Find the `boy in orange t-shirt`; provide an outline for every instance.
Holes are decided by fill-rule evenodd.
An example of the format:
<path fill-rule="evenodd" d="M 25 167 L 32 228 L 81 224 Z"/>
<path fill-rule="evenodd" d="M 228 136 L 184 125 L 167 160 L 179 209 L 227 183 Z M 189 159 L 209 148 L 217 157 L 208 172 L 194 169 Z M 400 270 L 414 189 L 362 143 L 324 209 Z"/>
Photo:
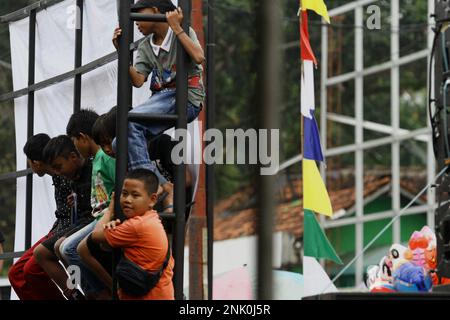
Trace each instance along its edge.
<path fill-rule="evenodd" d="M 137 169 L 129 172 L 125 178 L 120 199 L 120 204 L 126 219 L 122 223 L 118 219 L 111 221 L 114 216 L 114 196 L 111 197 L 110 206 L 92 233 L 92 240 L 101 244 L 106 244 L 113 248 L 123 248 L 125 257 L 147 271 L 158 271 L 164 263 L 169 249 L 169 245 L 165 231 L 157 213 L 152 209 L 157 200 L 158 179 L 154 173 L 146 169 Z M 172 282 L 174 261 L 171 256 L 168 265 L 163 271 L 159 282 L 146 294 L 142 296 L 132 296 L 125 294 L 119 287 L 118 294 L 121 300 L 174 300 L 174 291 Z"/>

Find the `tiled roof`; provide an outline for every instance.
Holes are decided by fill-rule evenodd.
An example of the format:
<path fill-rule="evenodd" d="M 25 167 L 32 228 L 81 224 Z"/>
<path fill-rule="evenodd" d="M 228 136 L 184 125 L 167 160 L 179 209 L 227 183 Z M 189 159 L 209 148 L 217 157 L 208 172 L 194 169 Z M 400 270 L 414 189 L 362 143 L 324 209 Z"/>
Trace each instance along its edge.
<path fill-rule="evenodd" d="M 256 233 L 256 209 L 250 208 L 248 204 L 252 202 L 254 191 L 253 187 L 246 187 L 230 197 L 217 203 L 215 207 L 214 232 L 214 239 L 218 241 L 253 235 Z M 291 187 L 285 186 L 279 190 L 281 192 L 274 197 L 279 204 L 276 206 L 275 231 L 287 232 L 300 237 L 303 233 L 303 210 L 302 201 L 294 194 L 302 189 L 302 181 L 298 179 L 291 181 Z M 335 212 L 342 209 L 348 209 L 355 205 L 355 186 L 349 186 L 335 191 L 329 189 L 329 194 L 333 209 Z M 391 176 L 377 176 L 371 175 L 364 178 L 364 197 L 368 197 L 381 188 L 389 184 L 391 180 Z M 415 176 L 411 175 L 401 179 L 401 188 L 414 195 L 424 186 L 426 181 L 422 175 Z M 426 194 L 420 198 L 426 201 Z"/>

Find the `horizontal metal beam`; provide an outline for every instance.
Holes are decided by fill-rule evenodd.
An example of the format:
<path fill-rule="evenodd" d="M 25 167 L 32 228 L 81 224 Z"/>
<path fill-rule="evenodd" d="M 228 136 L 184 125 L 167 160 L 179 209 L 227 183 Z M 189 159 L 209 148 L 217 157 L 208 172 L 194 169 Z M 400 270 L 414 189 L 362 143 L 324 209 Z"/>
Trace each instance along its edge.
<path fill-rule="evenodd" d="M 329 78 L 325 82 L 326 86 L 331 86 L 342 83 L 347 81 L 352 80 L 361 75 L 364 77 L 374 74 L 392 69 L 392 68 L 401 66 L 424 58 L 428 57 L 429 51 L 426 49 L 401 57 L 399 60 L 386 62 L 375 66 L 364 69 L 360 73 L 355 71 L 348 73 Z"/>
<path fill-rule="evenodd" d="M 326 220 L 323 224 L 323 228 L 328 229 L 350 225 L 354 225 L 358 223 L 365 223 L 373 221 L 377 221 L 382 219 L 386 219 L 395 217 L 398 213 L 391 210 L 386 211 L 370 214 L 366 214 L 360 217 L 354 217 L 335 220 L 334 221 Z M 438 205 L 431 205 L 433 206 L 425 205 L 416 206 L 409 208 L 402 213 L 402 217 L 405 216 L 414 215 L 422 213 L 426 213 L 427 211 L 436 209 Z"/>
<path fill-rule="evenodd" d="M 12 67 L 10 63 L 0 60 L 0 66 L 10 70 L 12 70 Z"/>
<path fill-rule="evenodd" d="M 379 197 L 383 194 L 389 192 L 391 188 L 391 184 L 390 183 L 379 189 L 370 195 L 363 198 L 363 206 L 365 206 L 369 203 L 370 203 Z M 354 204 L 353 206 L 344 211 L 346 211 L 338 216 L 337 217 L 335 213 L 331 218 L 332 221 L 343 219 L 347 217 L 349 217 L 356 212 L 356 207 Z"/>
<path fill-rule="evenodd" d="M 353 152 L 360 149 L 364 150 L 373 148 L 389 144 L 396 141 L 402 141 L 410 139 L 414 139 L 418 137 L 431 134 L 431 129 L 427 128 L 421 128 L 407 133 L 401 134 L 394 136 L 367 141 L 359 145 L 355 144 L 338 147 L 329 149 L 324 152 L 325 156 L 334 156 L 347 153 Z M 300 154 L 282 163 L 279 167 L 277 173 L 303 160 L 302 154 Z"/>
<path fill-rule="evenodd" d="M 9 281 L 8 277 L 4 277 L 6 278 L 0 278 L 0 288 L 5 287 L 10 287 L 11 285 Z"/>
<path fill-rule="evenodd" d="M 175 218 L 175 214 L 171 213 L 159 213 L 159 215 L 161 219 L 170 220 L 174 220 Z"/>
<path fill-rule="evenodd" d="M 178 118 L 178 115 L 170 114 L 147 113 L 129 113 L 128 116 L 129 121 L 145 124 L 152 122 L 158 121 L 159 122 L 176 122 Z"/>
<path fill-rule="evenodd" d="M 280 46 L 280 50 L 286 50 L 299 47 L 300 46 L 300 42 L 298 40 L 296 41 L 288 42 L 283 44 Z"/>
<path fill-rule="evenodd" d="M 25 252 L 26 251 L 21 251 L 19 252 L 9 252 L 0 254 L 0 260 L 4 260 L 9 259 L 21 257 Z"/>
<path fill-rule="evenodd" d="M 135 13 L 131 13 L 130 16 L 130 20 L 135 21 L 141 21 L 160 22 L 167 22 L 167 19 L 165 14 L 149 14 Z"/>
<path fill-rule="evenodd" d="M 100 67 L 109 63 L 117 59 L 117 52 L 114 52 L 93 61 L 81 67 L 43 81 L 19 90 L 1 95 L 0 98 L 0 102 L 1 102 L 17 98 L 28 94 L 29 92 L 41 90 L 50 86 L 73 78 L 77 75 L 81 74 L 85 74 Z M 143 39 L 139 39 L 130 46 L 130 50 L 135 50 Z"/>
<path fill-rule="evenodd" d="M 381 133 L 389 134 L 393 134 L 394 132 L 391 126 L 377 123 L 369 121 L 363 121 L 363 128 L 369 130 Z M 354 126 L 356 126 L 356 120 L 352 117 L 331 113 L 327 113 L 327 119 L 339 123 Z M 423 135 L 414 137 L 414 141 L 415 140 L 422 142 L 428 142 L 431 137 L 425 134 Z M 412 131 L 404 129 L 399 129 L 397 133 L 403 134 L 407 134 Z"/>
<path fill-rule="evenodd" d="M 291 166 L 303 160 L 303 155 L 301 154 L 298 155 L 282 163 L 278 168 L 277 173 L 282 171 Z"/>
<path fill-rule="evenodd" d="M 11 13 L 1 16 L 0 17 L 0 23 L 7 23 L 17 21 L 25 18 L 29 16 L 31 11 L 34 10 L 40 11 L 45 9 L 53 5 L 63 1 L 64 0 L 41 0 L 26 7 Z"/>
<path fill-rule="evenodd" d="M 0 174 L 0 181 L 11 179 L 15 179 L 21 177 L 27 176 L 28 174 L 32 174 L 32 170 L 29 168 L 27 169 L 14 172 L 11 172 Z"/>
<path fill-rule="evenodd" d="M 348 12 L 354 10 L 359 7 L 368 5 L 380 1 L 378 0 L 361 0 L 359 1 L 355 1 L 348 4 L 343 5 L 335 9 L 331 9 L 328 13 L 330 17 L 337 16 Z"/>
<path fill-rule="evenodd" d="M 402 134 L 394 136 L 367 141 L 361 144 L 356 144 L 348 145 L 340 147 L 332 148 L 325 151 L 325 156 L 334 156 L 347 153 L 354 152 L 357 150 L 364 150 L 374 148 L 381 146 L 390 144 L 396 142 L 407 140 L 425 134 L 430 134 L 432 129 L 426 128 L 421 128 L 423 129 L 418 129 L 410 132 L 406 134 Z"/>

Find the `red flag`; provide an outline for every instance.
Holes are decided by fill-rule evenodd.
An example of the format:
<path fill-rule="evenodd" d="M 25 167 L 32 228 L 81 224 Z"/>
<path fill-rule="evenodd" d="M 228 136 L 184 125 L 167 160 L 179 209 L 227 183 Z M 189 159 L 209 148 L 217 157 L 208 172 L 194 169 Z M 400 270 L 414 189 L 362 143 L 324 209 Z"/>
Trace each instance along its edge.
<path fill-rule="evenodd" d="M 317 61 L 315 57 L 309 41 L 308 22 L 308 18 L 307 11 L 305 10 L 301 10 L 302 18 L 302 24 L 300 27 L 301 49 L 301 59 L 304 60 L 309 60 L 313 61 L 315 65 L 317 65 Z"/>

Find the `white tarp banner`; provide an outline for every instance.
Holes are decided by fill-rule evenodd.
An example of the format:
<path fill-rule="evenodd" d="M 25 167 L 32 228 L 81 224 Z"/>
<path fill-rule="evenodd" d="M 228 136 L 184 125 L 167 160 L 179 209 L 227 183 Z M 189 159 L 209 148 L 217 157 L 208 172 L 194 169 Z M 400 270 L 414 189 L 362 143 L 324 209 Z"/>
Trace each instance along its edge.
<path fill-rule="evenodd" d="M 35 83 L 39 82 L 71 70 L 74 66 L 76 11 L 75 0 L 65 0 L 37 13 L 36 36 L 36 54 Z M 83 65 L 115 51 L 111 41 L 114 29 L 118 24 L 116 1 L 106 0 L 90 0 L 84 2 L 83 35 Z M 35 92 L 34 133 L 46 133 L 53 137 L 65 133 L 66 125 L 73 111 L 73 92 L 74 80 L 72 79 Z M 101 115 L 117 104 L 117 59 L 82 76 L 82 92 L 81 107 L 94 109 Z M 54 221 L 55 201 L 50 177 L 39 178 L 33 175 L 33 204 L 32 239 L 33 243 L 48 233 Z M 28 86 L 28 46 L 29 18 L 10 23 L 10 34 L 13 77 L 13 89 L 18 90 Z M 26 169 L 26 158 L 22 150 L 27 138 L 27 96 L 15 100 L 16 149 L 17 157 L 17 170 Z M 15 236 L 15 251 L 24 250 L 25 227 L 25 178 L 19 178 L 17 183 L 16 229 Z M 194 144 L 188 142 L 188 148 L 192 152 L 188 156 L 201 154 L 198 121 L 189 124 L 190 135 L 198 142 Z M 150 96 L 148 83 L 139 89 L 133 88 L 133 106 L 137 106 Z M 188 168 L 197 178 L 198 166 L 193 165 Z M 143 36 L 135 30 L 135 41 Z"/>

